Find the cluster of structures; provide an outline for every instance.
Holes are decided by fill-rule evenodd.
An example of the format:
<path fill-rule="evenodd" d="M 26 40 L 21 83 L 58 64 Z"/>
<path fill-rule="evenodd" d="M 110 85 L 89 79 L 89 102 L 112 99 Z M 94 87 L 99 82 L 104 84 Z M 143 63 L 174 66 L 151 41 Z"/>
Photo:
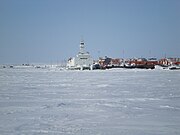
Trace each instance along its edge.
<path fill-rule="evenodd" d="M 129 59 L 119 58 L 111 58 L 106 56 L 104 57 L 105 58 L 101 57 L 97 60 L 93 60 L 93 59 L 89 53 L 85 49 L 85 44 L 83 40 L 80 43 L 80 49 L 78 53 L 75 57 L 69 58 L 66 64 L 66 67 L 64 64 L 62 65 L 38 65 L 22 64 L 21 66 L 17 65 L 0 65 L 0 68 L 31 68 L 29 67 L 38 68 L 51 68 L 65 69 L 64 67 L 69 70 L 83 70 L 87 69 L 90 70 L 101 69 L 120 68 L 127 68 L 131 69 L 135 68 L 146 69 L 153 69 L 157 67 L 158 68 L 159 67 L 163 69 L 169 69 L 173 70 L 176 69 L 180 69 L 180 58 L 163 58 L 158 60 L 157 58 L 148 58 L 150 59 L 142 58 L 133 58 Z"/>
<path fill-rule="evenodd" d="M 91 70 L 96 69 L 100 69 L 119 68 L 135 68 L 150 69 L 154 69 L 156 65 L 163 67 L 178 66 L 180 65 L 180 58 L 164 58 L 159 60 L 155 58 L 148 58 L 150 59 L 142 58 L 125 59 L 119 58 L 111 58 L 106 56 L 103 58 L 99 58 L 99 60 L 93 60 L 89 53 L 85 51 L 85 44 L 83 40 L 80 43 L 80 49 L 78 54 L 74 57 L 69 59 L 67 63 L 67 69 L 77 69 L 82 70 L 87 69 Z M 179 67 L 177 68 L 172 67 L 172 69 L 179 69 Z M 171 69 L 170 67 L 169 69 Z"/>
<path fill-rule="evenodd" d="M 116 58 L 116 59 L 106 57 L 104 58 L 99 58 L 98 62 L 101 68 L 135 68 L 150 69 L 154 69 L 156 65 L 160 66 L 166 68 L 164 67 L 179 66 L 180 64 L 180 58 L 167 58 L 159 59 L 159 60 L 156 58 L 148 58 L 150 59 L 142 58 L 125 59 Z"/>

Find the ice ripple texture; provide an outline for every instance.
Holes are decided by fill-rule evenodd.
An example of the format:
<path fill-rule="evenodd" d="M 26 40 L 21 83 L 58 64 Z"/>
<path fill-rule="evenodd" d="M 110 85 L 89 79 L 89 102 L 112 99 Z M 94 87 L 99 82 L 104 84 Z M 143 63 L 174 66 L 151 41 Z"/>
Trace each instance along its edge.
<path fill-rule="evenodd" d="M 180 71 L 146 70 L 116 70 L 94 71 L 51 71 L 44 69 L 0 69 L 0 135 L 42 135 L 46 134 L 51 135 L 73 135 L 75 134 L 82 135 L 86 134 L 91 135 L 144 135 L 180 135 L 180 128 Z"/>

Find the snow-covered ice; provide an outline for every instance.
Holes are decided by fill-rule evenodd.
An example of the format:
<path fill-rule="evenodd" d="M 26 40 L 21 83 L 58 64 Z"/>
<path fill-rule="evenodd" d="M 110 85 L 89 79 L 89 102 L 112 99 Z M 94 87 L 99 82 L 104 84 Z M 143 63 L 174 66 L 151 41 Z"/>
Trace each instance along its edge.
<path fill-rule="evenodd" d="M 118 69 L 93 71 L 72 71 L 41 69 L 28 68 L 18 69 L 9 69 L 0 69 L 0 135 L 42 135 L 46 134 L 51 135 L 72 135 L 76 134 L 81 135 L 87 134 L 88 135 L 180 135 L 180 71 L 158 70 Z"/>

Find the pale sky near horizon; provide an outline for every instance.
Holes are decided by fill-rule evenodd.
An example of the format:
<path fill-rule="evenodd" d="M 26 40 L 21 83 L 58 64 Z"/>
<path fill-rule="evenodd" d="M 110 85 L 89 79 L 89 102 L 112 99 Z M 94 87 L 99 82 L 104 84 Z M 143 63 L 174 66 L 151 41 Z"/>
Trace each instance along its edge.
<path fill-rule="evenodd" d="M 160 58 L 165 56 L 170 57 L 180 57 L 180 0 L 0 0 L 0 63 L 17 63 L 36 62 L 45 63 L 65 60 L 76 55 L 79 50 L 79 42 L 83 36 L 86 45 L 86 49 L 92 56 L 95 60 L 99 56 L 107 56 L 115 58 L 122 58 L 124 53 L 124 57 L 128 58 L 137 57 L 155 57 Z"/>

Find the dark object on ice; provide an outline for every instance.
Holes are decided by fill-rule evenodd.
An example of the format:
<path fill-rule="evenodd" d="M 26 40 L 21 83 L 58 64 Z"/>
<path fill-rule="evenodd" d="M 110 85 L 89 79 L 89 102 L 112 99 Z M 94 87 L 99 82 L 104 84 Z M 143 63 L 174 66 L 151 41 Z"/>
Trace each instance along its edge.
<path fill-rule="evenodd" d="M 6 68 L 6 66 L 3 66 L 3 68 Z"/>
<path fill-rule="evenodd" d="M 169 66 L 167 65 L 159 65 L 159 66 L 166 68 Z"/>
<path fill-rule="evenodd" d="M 147 64 L 143 65 L 138 65 L 134 66 L 137 68 L 144 69 L 154 69 L 155 67 L 156 66 L 152 64 L 148 65 Z"/>
<path fill-rule="evenodd" d="M 22 66 L 30 66 L 30 64 L 22 64 Z"/>
<path fill-rule="evenodd" d="M 65 103 L 60 103 L 56 106 L 58 107 L 66 105 Z"/>
<path fill-rule="evenodd" d="M 93 66 L 93 70 L 100 69 L 101 69 L 101 66 L 98 64 L 94 64 Z"/>
<path fill-rule="evenodd" d="M 180 70 L 180 67 L 174 66 L 173 66 L 168 69 L 172 70 Z"/>
<path fill-rule="evenodd" d="M 115 68 L 123 68 L 132 69 L 136 68 L 143 69 L 154 69 L 155 67 L 155 65 L 151 64 L 135 65 L 131 65 L 125 64 L 124 67 L 120 66 L 112 66 L 114 65 L 110 66 L 107 66 L 106 69 Z"/>
<path fill-rule="evenodd" d="M 12 64 L 11 66 L 10 64 L 10 68 L 13 68 Z"/>
<path fill-rule="evenodd" d="M 40 66 L 36 66 L 35 68 L 42 68 Z"/>
<path fill-rule="evenodd" d="M 124 65 L 124 68 L 132 69 L 136 68 L 143 69 L 154 69 L 155 67 L 156 66 L 151 64 L 149 65 L 145 64 L 143 65 Z"/>

